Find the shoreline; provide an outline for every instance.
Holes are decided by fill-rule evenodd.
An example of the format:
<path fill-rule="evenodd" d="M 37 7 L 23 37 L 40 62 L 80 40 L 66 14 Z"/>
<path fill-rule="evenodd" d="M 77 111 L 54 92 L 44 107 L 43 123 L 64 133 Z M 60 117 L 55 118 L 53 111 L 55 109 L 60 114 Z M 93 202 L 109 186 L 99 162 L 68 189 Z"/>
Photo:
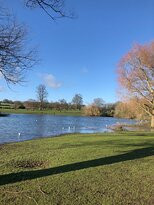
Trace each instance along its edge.
<path fill-rule="evenodd" d="M 112 133 L 112 134 L 117 132 L 103 132 L 89 133 L 85 133 L 76 132 L 72 133 L 67 133 L 54 135 L 39 137 L 41 136 L 30 139 L 27 139 L 19 141 L 15 141 L 0 143 L 0 147 L 2 145 L 9 144 L 18 143 L 30 141 L 36 140 L 49 139 L 53 138 L 57 138 L 65 136 L 78 135 L 104 135 Z"/>
<path fill-rule="evenodd" d="M 123 135 L 128 134 L 134 134 L 138 133 L 142 135 L 143 134 L 153 134 L 154 136 L 154 131 L 147 131 L 141 130 L 137 130 L 129 131 L 131 130 L 119 131 L 114 131 L 110 129 L 110 131 L 99 132 L 93 133 L 79 133 L 81 132 L 67 133 L 54 135 L 39 137 L 41 136 L 30 139 L 27 139 L 19 141 L 15 141 L 7 142 L 0 143 L 0 147 L 4 145 L 11 144 L 22 143 L 26 142 L 30 141 L 29 142 L 37 140 L 42 140 L 56 138 L 65 137 L 65 136 L 69 137 L 78 135 L 82 136 L 80 135 L 88 136 L 86 135 L 91 136 L 96 135 L 109 136 L 120 134 L 120 135 L 125 134 Z"/>
<path fill-rule="evenodd" d="M 18 110 L 10 109 L 0 109 L 1 114 L 2 113 L 9 114 L 33 114 L 44 115 L 48 114 L 46 115 L 56 115 L 54 116 L 58 115 L 57 116 L 61 115 L 68 116 L 82 116 L 84 115 L 80 112 L 82 111 L 70 111 L 72 110 L 67 111 L 63 111 L 47 110 L 42 111 L 38 110 L 30 110 L 16 109 Z"/>

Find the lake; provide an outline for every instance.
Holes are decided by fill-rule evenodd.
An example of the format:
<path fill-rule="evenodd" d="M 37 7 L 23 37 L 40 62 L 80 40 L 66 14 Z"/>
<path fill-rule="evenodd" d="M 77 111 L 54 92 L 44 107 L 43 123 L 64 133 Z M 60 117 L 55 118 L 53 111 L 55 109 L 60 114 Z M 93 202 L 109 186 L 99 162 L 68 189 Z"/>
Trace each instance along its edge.
<path fill-rule="evenodd" d="M 0 143 L 15 142 L 33 139 L 36 138 L 41 137 L 56 136 L 61 134 L 70 133 L 93 133 L 109 131 L 110 130 L 106 127 L 115 124 L 119 122 L 120 123 L 134 124 L 136 122 L 135 120 L 123 119 L 108 117 L 98 117 L 64 116 L 43 115 L 27 114 L 11 114 L 11 115 L 4 117 L 0 117 Z"/>

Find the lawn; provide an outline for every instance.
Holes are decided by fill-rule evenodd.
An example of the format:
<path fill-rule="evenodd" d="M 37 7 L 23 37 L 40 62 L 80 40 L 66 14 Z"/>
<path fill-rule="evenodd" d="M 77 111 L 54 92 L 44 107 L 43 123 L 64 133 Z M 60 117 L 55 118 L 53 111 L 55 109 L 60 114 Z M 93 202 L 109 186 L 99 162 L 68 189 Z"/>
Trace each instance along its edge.
<path fill-rule="evenodd" d="M 127 132 L 129 133 L 101 134 L 76 134 L 66 135 L 59 137 L 33 140 L 24 142 L 0 145 L 0 204 L 13 205 L 100 205 L 146 205 L 150 205 L 154 204 L 153 189 L 154 191 L 154 160 L 153 156 L 154 146 L 154 133 L 145 133 Z"/>
<path fill-rule="evenodd" d="M 0 109 L 0 112 L 5 113 L 9 113 L 24 114 L 45 114 L 58 115 L 73 116 L 81 116 L 82 114 L 83 113 L 79 110 L 64 110 L 60 111 L 56 110 L 45 110 L 41 111 L 39 110 L 35 110 L 19 109 Z"/>

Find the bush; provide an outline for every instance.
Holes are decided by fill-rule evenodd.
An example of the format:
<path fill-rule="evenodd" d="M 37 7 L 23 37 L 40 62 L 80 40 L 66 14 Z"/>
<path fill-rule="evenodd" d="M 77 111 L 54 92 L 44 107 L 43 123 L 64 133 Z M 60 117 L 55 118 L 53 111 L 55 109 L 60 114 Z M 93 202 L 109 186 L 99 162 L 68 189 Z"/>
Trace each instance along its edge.
<path fill-rule="evenodd" d="M 83 109 L 83 111 L 84 115 L 89 116 L 101 116 L 101 111 L 97 106 L 93 105 L 88 105 L 90 106 L 85 106 Z"/>

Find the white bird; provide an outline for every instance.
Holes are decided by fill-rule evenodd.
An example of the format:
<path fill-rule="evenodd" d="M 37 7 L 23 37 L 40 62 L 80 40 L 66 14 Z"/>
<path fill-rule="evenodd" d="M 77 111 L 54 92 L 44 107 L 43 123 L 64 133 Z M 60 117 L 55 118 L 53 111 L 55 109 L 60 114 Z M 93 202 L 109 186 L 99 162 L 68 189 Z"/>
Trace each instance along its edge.
<path fill-rule="evenodd" d="M 21 133 L 18 133 L 18 136 L 21 136 Z"/>

